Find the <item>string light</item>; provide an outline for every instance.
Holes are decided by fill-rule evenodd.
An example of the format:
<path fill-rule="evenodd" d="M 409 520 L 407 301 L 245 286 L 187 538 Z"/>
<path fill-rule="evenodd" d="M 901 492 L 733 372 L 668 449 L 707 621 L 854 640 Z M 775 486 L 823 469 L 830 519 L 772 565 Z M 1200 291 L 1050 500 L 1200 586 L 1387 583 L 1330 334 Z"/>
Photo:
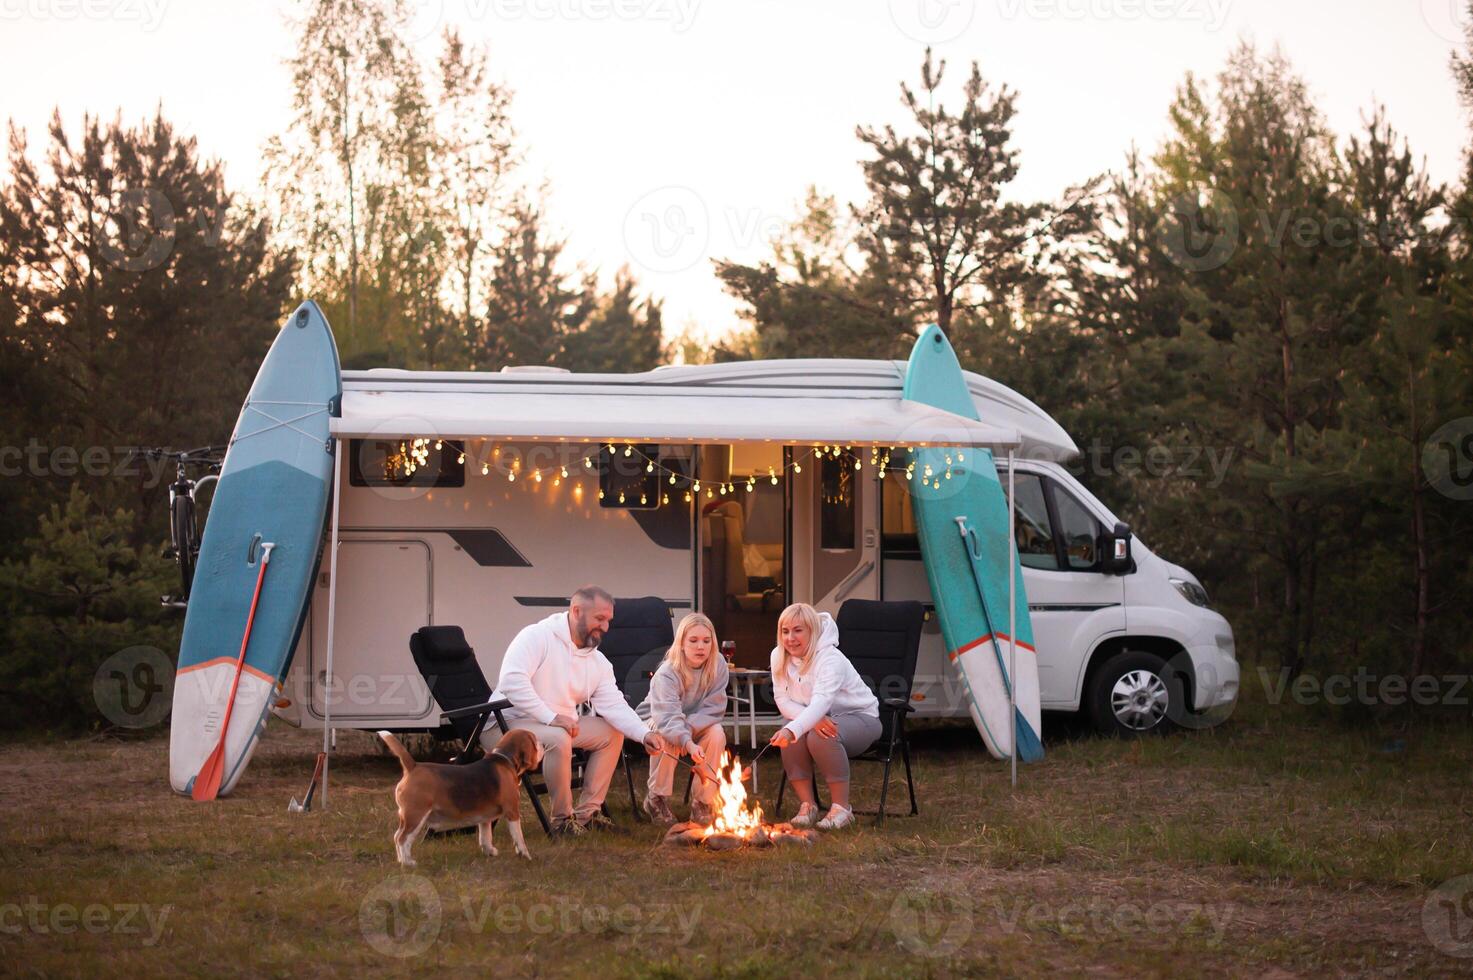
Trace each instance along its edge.
<path fill-rule="evenodd" d="M 881 480 L 888 479 L 893 452 L 898 448 L 910 455 L 904 466 L 905 480 L 913 482 L 919 468 L 922 484 L 931 489 L 940 489 L 943 480 L 952 480 L 954 466 L 965 461 L 965 454 L 953 448 L 941 453 L 946 463 L 944 470 L 920 457 L 913 447 L 846 447 L 838 444 L 813 444 L 809 450 L 781 466 L 765 465 L 765 476 L 770 486 L 778 486 L 783 473 L 803 474 L 803 462 L 810 456 L 853 464 L 852 472 L 862 473 L 865 469 L 863 456 L 867 448 L 869 461 Z M 631 444 L 607 442 L 599 450 L 644 461 L 644 472 L 674 490 L 651 493 L 638 487 L 617 492 L 621 503 L 631 501 L 631 492 L 639 496 L 641 504 L 649 507 L 651 495 L 655 506 L 669 505 L 673 493 L 679 492 L 687 504 L 704 492 L 708 500 L 737 493 L 737 480 L 724 480 L 712 484 L 665 464 Z M 430 447 L 443 451 L 447 444 L 441 438 L 416 438 L 399 441 L 400 456 L 386 465 L 408 476 L 428 467 Z M 506 474 L 508 483 L 516 483 L 518 475 L 530 476 L 530 482 L 541 485 L 549 476 L 554 487 L 573 481 L 567 464 L 558 463 L 542 468 L 523 467 L 523 460 L 514 458 Z M 495 445 L 480 466 L 482 476 L 489 475 L 493 464 L 502 469 L 502 448 Z M 754 493 L 761 475 L 754 473 L 740 478 L 747 493 Z M 450 442 L 459 464 L 464 464 L 468 455 L 464 448 Z M 592 454 L 582 456 L 585 469 L 598 472 Z M 573 491 L 581 497 L 583 486 L 578 482 Z M 599 500 L 607 499 L 603 488 L 599 489 Z"/>

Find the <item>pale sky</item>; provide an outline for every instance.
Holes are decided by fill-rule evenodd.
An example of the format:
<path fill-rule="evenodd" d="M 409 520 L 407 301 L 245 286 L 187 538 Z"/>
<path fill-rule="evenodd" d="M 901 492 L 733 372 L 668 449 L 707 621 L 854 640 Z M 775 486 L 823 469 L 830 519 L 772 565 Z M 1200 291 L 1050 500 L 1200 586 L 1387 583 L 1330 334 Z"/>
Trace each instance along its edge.
<path fill-rule="evenodd" d="M 1118 166 L 1131 142 L 1153 150 L 1167 130 L 1166 110 L 1185 72 L 1214 76 L 1240 38 L 1283 47 L 1337 133 L 1358 129 L 1361 116 L 1378 100 L 1438 181 L 1457 178 L 1467 128 L 1446 65 L 1459 35 L 1459 0 L 785 0 L 418 0 L 415 29 L 423 55 L 432 53 L 442 23 L 456 23 L 469 41 L 489 43 L 494 72 L 515 91 L 513 114 L 532 175 L 550 182 L 550 212 L 572 258 L 611 274 L 627 262 L 645 290 L 663 298 L 670 332 L 690 323 L 706 336 L 736 326 L 736 312 L 711 272 L 711 258 L 762 259 L 774 229 L 791 218 L 809 183 L 852 202 L 862 193 L 855 125 L 899 121 L 898 82 L 915 81 L 926 40 L 949 62 L 948 89 L 953 99 L 970 60 L 979 59 L 985 79 L 1019 91 L 1014 143 L 1023 153 L 1017 198 L 1055 198 L 1070 184 Z M 176 127 L 197 137 L 203 154 L 223 159 L 230 187 L 251 194 L 259 190 L 260 148 L 289 118 L 289 79 L 282 63 L 294 42 L 284 22 L 287 0 L 0 0 L 0 112 L 30 131 L 34 151 L 54 106 L 74 131 L 83 110 L 139 121 L 160 102 Z"/>

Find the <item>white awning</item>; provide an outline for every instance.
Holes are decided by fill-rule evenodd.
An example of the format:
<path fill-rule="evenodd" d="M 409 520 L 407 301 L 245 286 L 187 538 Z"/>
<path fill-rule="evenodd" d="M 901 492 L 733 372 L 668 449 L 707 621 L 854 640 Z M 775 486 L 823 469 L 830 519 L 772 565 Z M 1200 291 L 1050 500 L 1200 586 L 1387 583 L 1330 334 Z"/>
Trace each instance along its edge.
<path fill-rule="evenodd" d="M 470 388 L 445 385 L 404 386 L 356 381 L 344 387 L 341 416 L 332 420 L 332 434 L 339 438 L 375 438 L 413 436 L 450 439 L 481 438 L 542 442 L 630 441 L 687 444 L 769 443 L 782 444 L 842 444 L 854 446 L 973 446 L 1007 450 L 1021 445 L 1018 429 L 986 425 L 944 411 L 893 397 L 787 395 L 777 392 L 698 390 L 632 386 L 621 389 L 570 390 L 531 385 L 509 388 Z"/>

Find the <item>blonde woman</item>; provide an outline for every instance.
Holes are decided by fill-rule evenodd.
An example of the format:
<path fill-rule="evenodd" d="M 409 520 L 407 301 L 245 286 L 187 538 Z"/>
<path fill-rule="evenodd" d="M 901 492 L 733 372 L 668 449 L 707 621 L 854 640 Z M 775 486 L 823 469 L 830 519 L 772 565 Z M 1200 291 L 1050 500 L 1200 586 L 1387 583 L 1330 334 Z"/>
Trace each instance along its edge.
<path fill-rule="evenodd" d="M 673 642 L 651 680 L 650 693 L 637 710 L 665 740 L 665 752 L 651 758 L 647 794 L 642 808 L 655 822 L 668 825 L 676 821 L 668 803 L 673 785 L 677 754 L 688 754 L 697 772 L 694 784 L 690 820 L 707 825 L 712 819 L 711 803 L 717 787 L 714 777 L 727 743 L 722 724 L 727 705 L 728 667 L 719 653 L 715 629 L 708 616 L 692 612 L 680 621 Z"/>
<path fill-rule="evenodd" d="M 788 606 L 779 617 L 777 643 L 770 656 L 775 702 L 788 723 L 772 735 L 771 742 L 780 748 L 785 772 L 801 803 L 792 824 L 830 830 L 847 826 L 855 820 L 849 802 L 850 758 L 865 751 L 881 734 L 877 699 L 838 646 L 838 628 L 828 613 L 820 613 L 804 602 Z M 815 769 L 827 785 L 833 805 L 820 820 L 811 780 Z"/>

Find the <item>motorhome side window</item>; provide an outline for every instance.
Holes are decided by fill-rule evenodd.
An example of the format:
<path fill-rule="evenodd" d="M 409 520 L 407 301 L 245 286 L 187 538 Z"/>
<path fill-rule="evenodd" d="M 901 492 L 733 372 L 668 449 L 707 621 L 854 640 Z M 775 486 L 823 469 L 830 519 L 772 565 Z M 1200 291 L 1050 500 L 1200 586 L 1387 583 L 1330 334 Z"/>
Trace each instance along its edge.
<path fill-rule="evenodd" d="M 599 456 L 600 506 L 604 508 L 625 509 L 655 509 L 660 503 L 660 471 L 657 465 L 659 447 L 653 443 L 602 449 Z"/>
<path fill-rule="evenodd" d="M 417 438 L 369 439 L 354 439 L 349 442 L 349 471 L 350 485 L 356 487 L 462 487 L 466 484 L 463 442 L 421 437 Z"/>
<path fill-rule="evenodd" d="M 1069 570 L 1087 570 L 1095 568 L 1098 563 L 1097 542 L 1102 529 L 1098 521 L 1078 502 L 1076 498 L 1058 483 L 1054 481 L 1051 485 L 1058 519 L 1057 523 L 1058 535 L 1062 540 Z"/>
<path fill-rule="evenodd" d="M 820 518 L 821 548 L 825 550 L 852 550 L 855 546 L 855 471 L 845 456 L 836 458 L 824 456 L 820 465 Z"/>

